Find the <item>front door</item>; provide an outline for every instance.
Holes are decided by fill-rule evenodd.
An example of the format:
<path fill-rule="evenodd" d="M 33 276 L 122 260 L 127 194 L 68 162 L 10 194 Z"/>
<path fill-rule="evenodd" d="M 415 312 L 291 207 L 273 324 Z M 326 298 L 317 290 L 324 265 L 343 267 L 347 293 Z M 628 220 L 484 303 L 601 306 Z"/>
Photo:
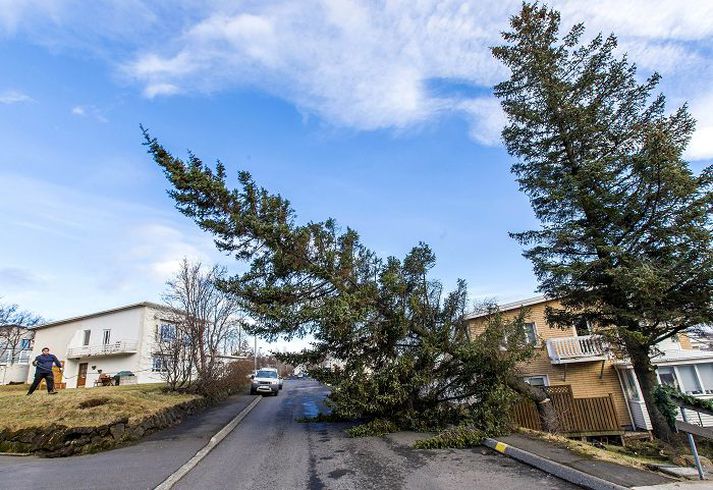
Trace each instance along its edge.
<path fill-rule="evenodd" d="M 77 387 L 84 387 L 86 383 L 86 380 L 88 368 L 88 363 L 80 363 L 79 366 L 78 372 Z"/>

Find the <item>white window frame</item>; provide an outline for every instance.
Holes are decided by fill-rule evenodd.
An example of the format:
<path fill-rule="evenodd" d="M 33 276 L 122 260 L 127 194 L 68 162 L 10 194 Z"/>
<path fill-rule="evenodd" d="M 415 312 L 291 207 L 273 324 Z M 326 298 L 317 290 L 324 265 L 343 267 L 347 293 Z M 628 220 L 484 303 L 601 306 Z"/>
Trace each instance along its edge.
<path fill-rule="evenodd" d="M 86 346 L 90 345 L 91 339 L 91 329 L 87 329 L 83 330 L 83 341 L 82 346 Z"/>
<path fill-rule="evenodd" d="M 533 378 L 540 378 L 544 380 L 544 385 L 542 385 L 546 387 L 550 386 L 549 380 L 549 376 L 547 375 L 529 375 L 523 377 L 523 381 L 530 385 L 529 380 Z M 540 386 L 538 385 L 533 385 L 536 386 Z"/>
<path fill-rule="evenodd" d="M 111 329 L 104 329 L 103 331 L 103 335 L 102 339 L 103 345 L 109 345 L 111 342 Z"/>
<path fill-rule="evenodd" d="M 713 394 L 713 386 L 708 387 L 704 384 L 699 372 L 698 367 L 701 364 L 713 364 L 710 360 L 705 362 L 696 363 L 666 364 L 658 367 L 664 367 L 672 369 L 679 389 L 683 392 L 692 396 L 704 396 Z M 690 393 L 684 384 L 683 379 L 679 371 L 679 367 L 689 366 L 693 368 L 693 372 L 698 384 L 701 389 L 701 393 Z M 659 369 L 656 369 L 657 382 L 662 385 L 659 373 Z"/>
<path fill-rule="evenodd" d="M 537 326 L 536 322 L 525 322 L 523 325 L 523 329 L 525 334 L 526 344 L 529 345 L 538 346 L 540 342 L 539 343 L 539 338 Z M 528 325 L 532 325 L 532 331 L 534 338 L 531 342 L 529 339 L 527 328 Z"/>
<path fill-rule="evenodd" d="M 160 322 L 157 328 L 157 341 L 166 341 L 175 340 L 177 335 L 177 328 L 175 324 L 168 322 Z M 171 337 L 164 337 L 163 332 L 164 327 L 170 327 L 173 333 Z"/>
<path fill-rule="evenodd" d="M 642 399 L 638 385 L 638 381 L 635 373 L 633 369 L 624 369 L 621 376 L 624 386 L 625 394 L 629 400 L 636 402 L 641 402 Z M 659 383 L 660 385 L 660 378 Z"/>
<path fill-rule="evenodd" d="M 673 365 L 671 366 L 676 374 L 678 380 L 679 388 L 685 393 L 692 396 L 696 396 L 705 395 L 706 389 L 703 384 L 697 368 L 696 364 L 683 364 L 679 365 Z M 683 380 L 681 376 L 678 368 L 684 366 L 688 367 L 689 365 L 692 369 L 695 377 L 698 383 L 699 388 L 701 389 L 700 393 L 693 393 L 688 391 L 688 387 L 684 385 Z"/>
<path fill-rule="evenodd" d="M 152 360 L 151 369 L 152 372 L 167 372 L 168 370 L 166 366 L 166 363 L 163 356 L 157 354 L 152 356 Z"/>
<path fill-rule="evenodd" d="M 713 395 L 713 386 L 708 387 L 704 385 L 703 380 L 699 373 L 698 365 L 709 364 L 713 366 L 713 361 L 711 362 L 705 362 L 693 364 L 694 368 L 694 372 L 695 372 L 700 385 L 703 391 L 702 395 Z"/>
<path fill-rule="evenodd" d="M 586 332 L 588 332 L 584 335 L 579 335 L 577 331 L 577 326 L 575 325 L 572 326 L 573 334 L 576 337 L 580 337 L 593 335 L 593 331 L 591 322 L 587 319 L 585 319 L 586 328 Z"/>

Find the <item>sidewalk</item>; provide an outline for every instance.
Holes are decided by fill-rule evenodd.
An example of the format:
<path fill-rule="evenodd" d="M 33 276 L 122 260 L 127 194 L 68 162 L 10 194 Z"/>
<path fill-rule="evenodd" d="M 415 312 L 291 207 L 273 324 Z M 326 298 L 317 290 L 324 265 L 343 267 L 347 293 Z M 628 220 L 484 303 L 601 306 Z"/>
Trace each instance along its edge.
<path fill-rule="evenodd" d="M 514 434 L 496 439 L 512 447 L 523 450 L 573 469 L 626 488 L 639 487 L 678 483 L 678 481 L 653 472 L 638 469 L 609 462 L 596 460 L 584 457 L 569 450 L 544 441 L 519 434 Z"/>
<path fill-rule="evenodd" d="M 124 489 L 154 488 L 191 458 L 219 431 L 256 397 L 244 394 L 233 396 L 200 414 L 189 417 L 177 426 L 154 433 L 136 444 L 96 454 L 63 458 L 47 459 L 33 456 L 23 457 L 0 456 L 0 481 L 12 482 L 12 489 L 32 489 L 49 485 L 57 489 L 92 489 L 101 488 Z"/>

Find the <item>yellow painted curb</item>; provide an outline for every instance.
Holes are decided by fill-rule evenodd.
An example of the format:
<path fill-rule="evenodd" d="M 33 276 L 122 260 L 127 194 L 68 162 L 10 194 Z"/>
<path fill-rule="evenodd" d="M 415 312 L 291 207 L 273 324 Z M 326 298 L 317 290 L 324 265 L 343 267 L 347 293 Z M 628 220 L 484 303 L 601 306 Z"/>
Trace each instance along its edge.
<path fill-rule="evenodd" d="M 505 453 L 506 448 L 507 450 L 508 445 L 502 442 L 497 442 L 495 446 L 495 450 L 501 453 Z"/>

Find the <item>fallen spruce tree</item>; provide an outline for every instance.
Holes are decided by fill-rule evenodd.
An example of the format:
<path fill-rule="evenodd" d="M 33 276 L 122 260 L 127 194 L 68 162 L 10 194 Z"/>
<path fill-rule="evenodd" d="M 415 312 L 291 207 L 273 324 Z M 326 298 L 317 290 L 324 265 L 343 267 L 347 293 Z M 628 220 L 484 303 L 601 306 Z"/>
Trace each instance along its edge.
<path fill-rule="evenodd" d="M 190 153 L 186 162 L 173 156 L 144 130 L 148 151 L 164 171 L 172 186 L 169 192 L 179 210 L 215 237 L 217 247 L 245 264 L 246 272 L 221 282 L 220 287 L 238 297 L 256 322 L 252 332 L 268 340 L 314 337 L 311 350 L 281 356 L 289 364 L 317 365 L 326 359 L 340 360 L 338 372 L 315 369 L 311 374 L 332 387 L 327 403 L 333 418 L 359 420 L 366 424 L 352 430 L 352 435 L 382 433 L 400 429 L 425 430 L 451 429 L 430 445 L 471 444 L 478 434 L 500 433 L 508 428 L 510 405 L 521 393 L 546 402 L 544 393 L 524 383 L 518 375 L 517 365 L 534 354 L 524 339 L 523 316 L 506 322 L 495 310 L 486 329 L 474 338 L 464 318 L 467 306 L 465 281 L 458 281 L 456 289 L 447 293 L 439 282 L 428 276 L 436 261 L 433 251 L 421 242 L 401 260 L 395 257 L 381 258 L 362 244 L 354 229 L 341 230 L 333 220 L 299 224 L 287 200 L 256 185 L 248 172 L 238 173 L 239 187 L 230 190 L 226 182 L 226 169 L 220 161 L 212 168 Z M 549 404 L 540 402 L 538 406 L 547 424 Z"/>

